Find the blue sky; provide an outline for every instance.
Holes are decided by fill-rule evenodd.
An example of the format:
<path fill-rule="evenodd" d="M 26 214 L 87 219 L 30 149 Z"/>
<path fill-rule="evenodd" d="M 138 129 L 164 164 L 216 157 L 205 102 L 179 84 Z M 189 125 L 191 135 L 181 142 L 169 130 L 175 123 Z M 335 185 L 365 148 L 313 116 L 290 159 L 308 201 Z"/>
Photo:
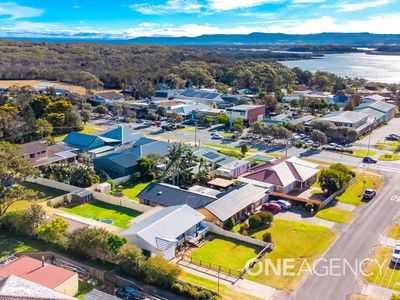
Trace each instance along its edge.
<path fill-rule="evenodd" d="M 327 0 L 156 0 L 152 1 L 140 0 L 24 0 L 8 1 L 0 0 L 0 36 L 41 37 L 132 38 L 140 36 L 195 36 L 203 34 L 234 33 L 247 34 L 253 32 L 278 32 L 299 34 L 325 32 L 362 32 L 385 33 L 400 33 L 400 0 L 341 0 L 337 1 Z"/>

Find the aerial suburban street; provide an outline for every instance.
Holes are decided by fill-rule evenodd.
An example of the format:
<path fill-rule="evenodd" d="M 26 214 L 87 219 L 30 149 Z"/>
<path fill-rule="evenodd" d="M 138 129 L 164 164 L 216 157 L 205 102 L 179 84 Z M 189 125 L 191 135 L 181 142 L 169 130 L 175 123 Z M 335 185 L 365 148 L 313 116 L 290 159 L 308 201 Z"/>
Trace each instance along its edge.
<path fill-rule="evenodd" d="M 370 252 L 378 241 L 380 236 L 399 214 L 400 202 L 392 201 L 391 198 L 394 195 L 400 195 L 400 175 L 389 172 L 382 172 L 386 179 L 385 185 L 376 198 L 367 206 L 363 208 L 358 218 L 354 221 L 331 247 L 324 256 L 325 259 L 341 259 L 353 264 L 367 258 Z M 360 292 L 363 284 L 360 278 L 355 278 L 351 272 L 347 272 L 345 276 L 319 276 L 315 274 L 309 276 L 292 298 L 298 300 L 320 299 L 339 300 L 348 299 L 348 295 L 354 292 Z M 319 274 L 323 272 L 323 266 L 318 265 L 316 269 Z"/>

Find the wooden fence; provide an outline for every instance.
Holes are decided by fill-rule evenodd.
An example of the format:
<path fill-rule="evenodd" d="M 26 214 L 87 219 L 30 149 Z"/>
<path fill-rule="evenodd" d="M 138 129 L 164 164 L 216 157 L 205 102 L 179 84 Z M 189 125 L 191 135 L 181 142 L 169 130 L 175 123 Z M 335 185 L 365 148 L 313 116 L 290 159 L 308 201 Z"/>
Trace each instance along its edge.
<path fill-rule="evenodd" d="M 130 199 L 126 197 L 118 197 L 103 193 L 95 192 L 94 192 L 92 188 L 93 199 L 108 203 L 109 204 L 120 206 L 138 211 L 143 213 L 152 209 L 154 208 L 151 206 L 145 205 L 138 202 Z"/>

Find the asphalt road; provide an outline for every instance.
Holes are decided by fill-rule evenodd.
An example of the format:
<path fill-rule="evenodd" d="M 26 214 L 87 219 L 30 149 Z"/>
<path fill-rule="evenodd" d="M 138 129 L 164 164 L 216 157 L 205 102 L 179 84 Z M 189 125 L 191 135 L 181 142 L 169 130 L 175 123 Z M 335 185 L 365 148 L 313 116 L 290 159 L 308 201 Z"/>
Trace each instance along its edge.
<path fill-rule="evenodd" d="M 373 201 L 363 209 L 358 217 L 342 234 L 325 255 L 324 259 L 333 261 L 339 259 L 341 262 L 346 261 L 352 266 L 359 264 L 359 262 L 368 257 L 370 252 L 378 241 L 380 236 L 391 223 L 398 214 L 400 206 L 400 202 L 390 200 L 391 196 L 396 195 L 400 195 L 400 174 L 384 172 L 386 179 L 385 185 Z M 290 299 L 301 300 L 319 299 L 322 300 L 341 300 L 348 299 L 350 293 L 361 291 L 361 281 L 351 272 L 347 268 L 347 272 L 342 272 L 345 268 L 334 270 L 334 274 L 323 276 L 316 275 L 324 272 L 327 264 L 322 262 L 315 267 L 317 272 L 313 272 L 303 283 L 296 293 Z M 341 276 L 333 276 L 339 274 Z"/>

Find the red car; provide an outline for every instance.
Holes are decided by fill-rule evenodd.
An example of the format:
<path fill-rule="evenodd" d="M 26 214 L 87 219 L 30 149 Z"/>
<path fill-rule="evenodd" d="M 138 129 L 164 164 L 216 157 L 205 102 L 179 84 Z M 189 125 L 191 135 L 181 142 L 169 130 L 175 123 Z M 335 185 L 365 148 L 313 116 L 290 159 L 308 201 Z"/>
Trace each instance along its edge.
<path fill-rule="evenodd" d="M 281 211 L 281 209 L 282 209 L 280 205 L 276 203 L 264 203 L 266 204 L 262 205 L 262 209 L 268 210 L 272 212 L 276 212 L 276 213 Z"/>

